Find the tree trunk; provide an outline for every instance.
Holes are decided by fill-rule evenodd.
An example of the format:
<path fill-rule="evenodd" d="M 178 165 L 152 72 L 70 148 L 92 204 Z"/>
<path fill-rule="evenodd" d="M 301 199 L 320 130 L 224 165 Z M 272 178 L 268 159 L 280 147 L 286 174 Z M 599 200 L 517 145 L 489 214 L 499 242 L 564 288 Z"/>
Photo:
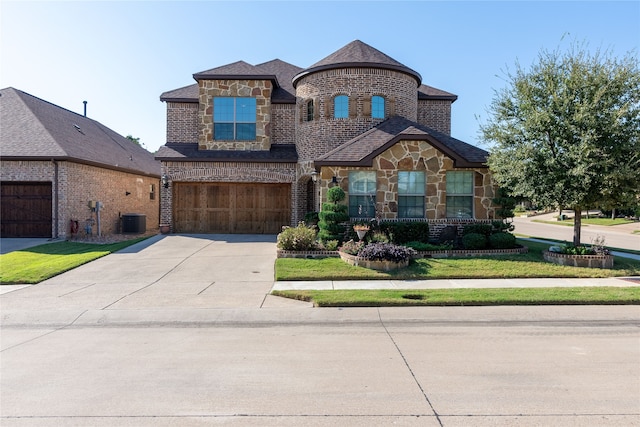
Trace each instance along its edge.
<path fill-rule="evenodd" d="M 563 211 L 563 207 L 561 204 L 559 207 L 559 212 L 558 221 L 562 221 L 563 219 L 562 213 Z"/>
<path fill-rule="evenodd" d="M 581 241 L 581 208 L 577 207 L 574 207 L 574 228 L 573 245 L 575 246 L 579 246 Z"/>
<path fill-rule="evenodd" d="M 611 219 L 614 220 L 615 220 L 615 213 L 616 209 L 614 208 L 612 208 L 612 214 Z"/>

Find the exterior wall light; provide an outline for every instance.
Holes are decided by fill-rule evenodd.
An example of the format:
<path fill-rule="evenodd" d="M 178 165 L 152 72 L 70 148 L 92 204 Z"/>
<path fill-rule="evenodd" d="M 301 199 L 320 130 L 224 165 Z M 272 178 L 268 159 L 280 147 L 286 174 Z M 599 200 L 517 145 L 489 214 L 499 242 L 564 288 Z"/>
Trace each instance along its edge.
<path fill-rule="evenodd" d="M 161 182 L 164 188 L 168 188 L 169 186 L 169 179 L 167 175 L 165 174 L 164 173 L 161 177 Z"/>
<path fill-rule="evenodd" d="M 311 174 L 311 179 L 315 184 L 318 180 L 318 176 L 319 174 L 315 171 L 314 170 Z"/>

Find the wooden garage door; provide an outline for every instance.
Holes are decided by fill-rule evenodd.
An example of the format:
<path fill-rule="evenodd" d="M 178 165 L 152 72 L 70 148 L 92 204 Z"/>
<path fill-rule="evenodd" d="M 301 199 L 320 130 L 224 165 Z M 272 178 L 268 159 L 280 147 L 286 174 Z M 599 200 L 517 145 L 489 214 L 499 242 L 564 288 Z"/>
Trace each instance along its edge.
<path fill-rule="evenodd" d="M 15 182 L 2 182 L 0 188 L 0 204 L 1 208 L 0 233 L 1 237 L 52 237 L 52 187 L 50 182 L 19 183 Z"/>
<path fill-rule="evenodd" d="M 175 183 L 173 196 L 174 202 L 174 231 L 181 233 L 219 233 L 276 234 L 280 232 L 283 225 L 289 225 L 291 213 L 290 206 L 290 184 L 257 184 L 235 183 Z"/>

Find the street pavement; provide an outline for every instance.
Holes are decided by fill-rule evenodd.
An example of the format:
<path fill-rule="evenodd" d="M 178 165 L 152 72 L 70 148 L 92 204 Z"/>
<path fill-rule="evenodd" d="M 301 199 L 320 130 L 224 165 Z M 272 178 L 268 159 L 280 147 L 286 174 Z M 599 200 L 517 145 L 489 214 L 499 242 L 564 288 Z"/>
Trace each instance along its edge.
<path fill-rule="evenodd" d="M 575 426 L 640 426 L 640 310 L 635 306 L 459 307 L 369 308 L 313 308 L 308 303 L 283 299 L 269 294 L 274 285 L 275 236 L 227 235 L 159 235 L 36 285 L 0 287 L 1 330 L 0 339 L 0 426 L 191 426 L 214 425 L 261 426 L 397 425 L 414 426 L 527 426 L 550 425 Z M 610 286 L 638 285 L 630 280 L 612 279 Z M 486 282 L 466 286 L 485 286 Z"/>

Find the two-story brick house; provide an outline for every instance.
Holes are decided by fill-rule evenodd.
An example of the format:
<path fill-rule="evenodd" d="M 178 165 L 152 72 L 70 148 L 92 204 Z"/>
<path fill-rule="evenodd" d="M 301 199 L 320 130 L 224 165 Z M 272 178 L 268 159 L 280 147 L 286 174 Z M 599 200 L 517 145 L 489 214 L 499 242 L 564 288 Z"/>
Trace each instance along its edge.
<path fill-rule="evenodd" d="M 485 151 L 451 137 L 451 105 L 458 96 L 423 84 L 420 74 L 361 41 L 356 40 L 308 68 L 303 69 L 277 59 L 256 66 L 242 61 L 194 74 L 195 84 L 163 93 L 160 99 L 167 104 L 167 142 L 158 153 L 166 186 L 162 188 L 161 221 L 177 232 L 218 233 L 278 233 L 283 225 L 295 225 L 307 212 L 318 210 L 330 186 L 340 185 L 346 192 L 351 217 L 371 218 L 377 215 L 387 219 L 406 218 L 445 221 L 463 218 L 490 219 L 495 214 L 491 204 L 494 188 L 487 166 Z"/>

